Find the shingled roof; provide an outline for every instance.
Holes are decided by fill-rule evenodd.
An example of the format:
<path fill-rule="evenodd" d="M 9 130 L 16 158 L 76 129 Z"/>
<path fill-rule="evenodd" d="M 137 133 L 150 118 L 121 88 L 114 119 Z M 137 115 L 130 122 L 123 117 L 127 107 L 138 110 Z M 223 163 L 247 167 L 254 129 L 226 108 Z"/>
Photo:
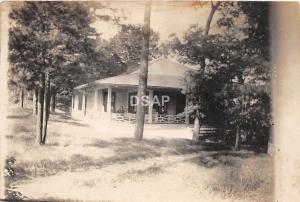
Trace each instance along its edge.
<path fill-rule="evenodd" d="M 149 62 L 148 71 L 148 79 L 147 86 L 155 88 L 165 88 L 184 89 L 184 81 L 183 79 L 186 71 L 192 69 L 174 61 L 167 58 L 162 58 Z M 96 86 L 104 86 L 102 87 L 110 86 L 114 87 L 129 86 L 138 86 L 139 76 L 139 70 L 130 73 L 98 80 L 90 83 L 78 86 L 75 88 L 76 90 L 83 89 Z"/>

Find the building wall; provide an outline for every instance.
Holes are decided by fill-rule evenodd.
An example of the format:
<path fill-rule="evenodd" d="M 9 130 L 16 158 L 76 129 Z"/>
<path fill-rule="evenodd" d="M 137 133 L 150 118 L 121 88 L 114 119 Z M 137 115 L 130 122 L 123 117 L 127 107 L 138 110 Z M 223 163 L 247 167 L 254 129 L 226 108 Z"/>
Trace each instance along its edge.
<path fill-rule="evenodd" d="M 92 118 L 95 112 L 94 100 L 95 98 L 95 91 L 89 91 L 85 94 L 86 98 L 86 115 L 88 118 Z"/>
<path fill-rule="evenodd" d="M 83 109 L 79 110 L 79 99 L 80 95 L 83 95 L 81 94 L 77 94 L 73 97 L 74 101 L 73 99 L 74 104 L 74 108 L 72 109 L 72 113 L 71 113 L 73 117 L 78 118 L 84 117 L 84 102 L 83 100 L 82 103 L 82 108 Z M 84 101 L 84 96 L 82 96 L 82 98 Z"/>

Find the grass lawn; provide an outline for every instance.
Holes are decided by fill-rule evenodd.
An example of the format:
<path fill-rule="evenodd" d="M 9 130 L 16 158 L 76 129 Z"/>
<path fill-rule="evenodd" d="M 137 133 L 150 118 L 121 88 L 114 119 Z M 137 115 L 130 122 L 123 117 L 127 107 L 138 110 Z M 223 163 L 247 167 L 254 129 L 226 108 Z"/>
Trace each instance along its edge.
<path fill-rule="evenodd" d="M 6 136 L 7 142 L 7 169 L 6 174 L 7 198 L 18 198 L 46 200 L 73 200 L 126 201 L 130 202 L 151 201 L 255 201 L 263 202 L 273 201 L 273 162 L 269 156 L 248 151 L 233 152 L 226 150 L 216 151 L 209 147 L 201 145 L 192 145 L 189 139 L 164 135 L 165 130 L 155 129 L 153 136 L 145 134 L 144 140 L 140 142 L 134 140 L 130 130 L 126 130 L 126 126 L 120 126 L 122 132 L 117 132 L 117 128 L 112 128 L 108 130 L 99 130 L 99 127 L 104 129 L 108 126 L 99 124 L 97 129 L 87 124 L 74 120 L 61 113 L 51 115 L 48 128 L 47 145 L 39 146 L 36 141 L 34 119 L 30 110 L 13 108 L 9 110 L 9 130 Z"/>

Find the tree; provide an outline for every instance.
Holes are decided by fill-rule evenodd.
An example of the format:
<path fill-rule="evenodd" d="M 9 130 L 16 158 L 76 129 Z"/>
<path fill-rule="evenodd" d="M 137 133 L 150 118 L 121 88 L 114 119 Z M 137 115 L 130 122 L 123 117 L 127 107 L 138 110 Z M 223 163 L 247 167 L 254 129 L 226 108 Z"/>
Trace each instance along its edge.
<path fill-rule="evenodd" d="M 139 80 L 138 95 L 138 99 L 139 101 L 137 106 L 136 119 L 136 124 L 135 131 L 134 135 L 137 140 L 142 140 L 143 136 L 144 123 L 145 115 L 143 103 L 141 101 L 143 96 L 146 96 L 147 85 L 148 69 L 149 49 L 150 28 L 150 20 L 151 6 L 149 2 L 147 2 L 145 6 L 143 34 L 144 39 L 143 44 L 142 59 L 139 72 Z"/>
<path fill-rule="evenodd" d="M 206 22 L 205 28 L 204 29 L 200 29 L 195 25 L 191 26 L 190 31 L 193 34 L 187 34 L 189 33 L 188 31 L 185 37 L 185 40 L 189 40 L 188 38 L 194 39 L 198 38 L 202 38 L 201 44 L 205 45 L 206 41 L 207 38 L 208 40 L 208 34 L 210 30 L 210 26 L 213 19 L 215 13 L 221 4 L 222 3 L 220 2 L 216 2 L 215 4 L 212 0 L 210 3 L 210 12 Z M 202 78 L 204 77 L 204 73 L 206 65 L 206 61 L 207 57 L 205 54 L 201 54 L 196 53 L 199 54 L 193 58 L 197 57 L 196 61 L 194 61 L 191 63 L 195 64 L 195 63 L 200 66 L 200 68 L 198 72 L 197 77 Z M 173 46 L 173 49 L 177 50 L 180 56 L 181 55 L 182 56 L 188 52 L 182 54 L 184 50 L 179 50 L 181 49 L 185 49 L 185 51 L 189 51 L 181 44 L 180 40 L 175 37 L 170 45 L 171 46 Z M 195 116 L 194 127 L 194 134 L 197 135 L 199 131 L 200 127 L 201 122 L 200 124 L 199 118 L 200 119 L 202 114 L 204 114 L 199 111 L 199 109 L 197 108 L 191 107 L 196 110 Z M 198 96 L 197 99 L 197 104 L 194 103 L 194 106 L 202 106 L 204 105 L 201 100 L 203 96 Z M 198 5 L 199 7 L 207 6 L 208 2 L 199 2 Z M 186 96 L 190 96 L 188 92 L 187 92 Z M 194 49 L 191 54 L 195 53 Z M 222 4 L 226 4 L 226 2 L 223 2 Z M 191 62 L 191 60 L 187 61 Z M 198 45 L 201 43 L 197 44 Z M 194 44 L 189 44 L 192 45 Z"/>
<path fill-rule="evenodd" d="M 43 142 L 43 121 L 44 103 L 44 99 L 45 81 L 45 76 L 46 75 L 42 74 L 40 76 L 40 81 L 38 89 L 38 96 L 37 101 L 38 99 L 37 112 L 37 128 L 36 126 L 37 134 L 37 139 L 40 144 L 44 143 Z"/>
<path fill-rule="evenodd" d="M 239 3 L 235 6 L 227 7 L 230 15 L 225 18 L 231 23 L 220 24 L 227 29 L 232 29 L 238 20 L 238 15 L 244 15 L 246 26 L 240 28 L 243 34 L 241 42 L 243 45 L 239 53 L 245 57 L 241 59 L 243 67 L 239 77 L 237 75 L 237 86 L 234 87 L 238 94 L 235 99 L 236 104 L 229 113 L 229 115 L 236 113 L 237 116 L 233 115 L 237 119 L 232 121 L 236 126 L 236 143 L 242 134 L 247 141 L 252 140 L 262 145 L 266 146 L 270 135 L 270 130 L 272 118 L 271 115 L 271 92 L 270 51 L 270 38 L 269 21 L 268 23 L 270 6 L 267 2 L 262 3 L 248 2 Z M 239 145 L 237 143 L 235 149 L 238 149 Z"/>
<path fill-rule="evenodd" d="M 195 65 L 200 65 L 200 69 L 195 73 L 190 73 L 187 85 L 187 93 L 191 100 L 196 110 L 201 116 L 201 121 L 215 124 L 222 128 L 226 128 L 231 134 L 235 134 L 235 146 L 237 150 L 241 139 L 241 134 L 246 139 L 257 142 L 264 142 L 269 133 L 270 121 L 270 68 L 268 39 L 268 4 L 248 3 L 249 2 L 231 3 L 221 3 L 217 9 L 222 15 L 218 22 L 219 28 L 225 28 L 223 34 L 211 34 L 207 35 L 208 31 L 197 25 L 192 26 L 184 37 L 183 41 L 175 40 L 172 46 L 175 52 L 181 56 L 182 61 Z M 244 17 L 243 27 L 238 27 L 238 23 L 241 19 L 242 14 Z M 224 133 L 223 138 L 228 137 Z"/>
<path fill-rule="evenodd" d="M 41 118 L 43 114 L 43 110 L 49 111 L 50 88 L 55 89 L 55 92 L 65 95 L 70 95 L 73 88 L 81 83 L 85 82 L 93 75 L 95 70 L 104 76 L 110 71 L 108 67 L 114 67 L 111 63 L 96 50 L 95 39 L 96 31 L 90 25 L 96 17 L 91 14 L 89 6 L 76 2 L 24 2 L 21 7 L 13 9 L 10 14 L 13 23 L 9 31 L 9 54 L 10 66 L 9 75 L 10 83 L 24 86 L 29 90 L 37 89 L 38 93 L 38 101 L 39 105 L 37 109 L 42 111 L 38 112 L 38 118 L 36 119 L 46 121 L 41 124 L 37 123 L 38 127 L 46 126 L 48 118 L 49 114 Z M 51 78 L 51 84 L 44 85 L 41 77 Z M 39 128 L 38 136 L 46 137 L 46 134 L 40 134 L 42 130 Z M 44 144 L 41 138 L 39 143 Z M 40 103 L 44 100 L 44 104 Z M 48 88 L 44 89 L 45 85 Z M 41 106 L 46 106 L 46 109 Z M 46 94 L 40 95 L 46 92 Z"/>
<path fill-rule="evenodd" d="M 100 40 L 99 49 L 108 57 L 112 55 L 120 60 L 121 64 L 124 65 L 128 72 L 138 69 L 137 68 L 140 64 L 141 59 L 142 55 L 144 39 L 143 32 L 143 27 L 140 25 L 123 24 L 119 24 L 120 29 L 118 33 L 108 41 L 104 42 Z M 161 54 L 159 51 L 159 34 L 150 29 L 149 55 L 149 59 L 155 59 L 161 56 Z"/>

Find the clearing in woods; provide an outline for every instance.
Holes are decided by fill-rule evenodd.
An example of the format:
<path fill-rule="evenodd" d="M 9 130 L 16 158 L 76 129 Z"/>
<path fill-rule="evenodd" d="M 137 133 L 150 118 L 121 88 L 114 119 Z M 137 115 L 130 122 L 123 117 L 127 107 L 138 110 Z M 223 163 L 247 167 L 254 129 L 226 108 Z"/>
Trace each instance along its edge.
<path fill-rule="evenodd" d="M 187 137 L 187 130 L 184 126 L 168 125 L 147 125 L 143 141 L 139 142 L 133 138 L 133 127 L 127 124 L 117 123 L 109 124 L 99 123 L 94 127 L 82 122 L 74 120 L 62 112 L 51 114 L 48 129 L 47 141 L 45 146 L 39 146 L 35 140 L 35 121 L 31 111 L 27 109 L 10 108 L 8 117 L 7 152 L 7 169 L 6 184 L 8 197 L 15 197 L 31 199 L 56 200 L 91 200 L 140 202 L 145 201 L 232 201 L 272 201 L 273 189 L 273 175 L 272 160 L 269 156 L 248 151 L 233 152 L 214 147 L 193 145 Z"/>

